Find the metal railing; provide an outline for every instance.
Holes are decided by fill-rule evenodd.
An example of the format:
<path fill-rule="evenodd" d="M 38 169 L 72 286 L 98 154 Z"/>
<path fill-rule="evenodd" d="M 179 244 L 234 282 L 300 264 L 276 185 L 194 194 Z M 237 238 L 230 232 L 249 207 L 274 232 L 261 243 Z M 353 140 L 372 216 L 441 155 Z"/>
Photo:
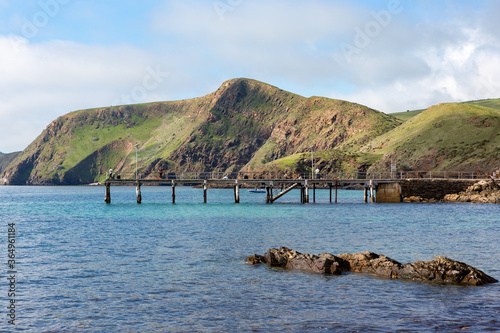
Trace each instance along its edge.
<path fill-rule="evenodd" d="M 491 173 L 479 172 L 445 171 L 399 171 L 397 172 L 348 172 L 320 173 L 311 177 L 317 179 L 361 180 L 359 179 L 376 180 L 401 179 L 454 179 L 458 180 L 463 179 L 487 179 L 491 177 Z M 168 180 L 183 179 L 181 180 L 198 179 L 214 180 L 225 179 L 246 179 L 250 180 L 269 179 L 311 179 L 310 173 L 296 174 L 293 177 L 283 172 L 233 172 L 229 173 L 223 172 L 182 172 L 178 173 L 170 172 L 163 172 L 160 178 L 159 172 L 155 172 L 144 177 L 139 174 L 139 179 L 159 179 Z M 135 179 L 135 172 L 133 173 L 120 173 L 114 174 L 112 179 Z M 109 179 L 109 174 L 106 174 L 106 179 Z"/>

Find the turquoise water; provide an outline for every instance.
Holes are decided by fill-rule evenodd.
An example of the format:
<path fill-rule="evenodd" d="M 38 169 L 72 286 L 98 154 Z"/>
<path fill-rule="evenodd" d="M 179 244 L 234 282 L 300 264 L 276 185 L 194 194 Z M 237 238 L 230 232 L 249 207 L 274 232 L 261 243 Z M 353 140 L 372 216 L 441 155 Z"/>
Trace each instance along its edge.
<path fill-rule="evenodd" d="M 359 274 L 327 276 L 245 265 L 245 258 L 253 253 L 262 254 L 272 247 L 286 246 L 299 251 L 317 254 L 323 252 L 337 253 L 371 251 L 386 255 L 403 263 L 431 259 L 436 255 L 446 256 L 479 268 L 500 280 L 500 206 L 484 204 L 364 204 L 362 191 L 339 191 L 339 204 L 329 204 L 329 191 L 316 191 L 316 204 L 299 205 L 299 191 L 293 191 L 272 205 L 265 204 L 263 195 L 241 190 L 241 204 L 234 205 L 232 190 L 208 190 L 208 204 L 203 204 L 203 193 L 201 189 L 176 188 L 176 205 L 171 204 L 171 189 L 167 187 L 142 187 L 142 205 L 135 204 L 135 189 L 131 187 L 111 187 L 112 204 L 104 204 L 104 187 L 78 187 L 0 187 L 0 213 L 3 260 L 1 299 L 3 312 L 0 331 L 13 329 L 8 323 L 7 239 L 8 223 L 16 224 L 16 329 L 37 332 L 146 332 L 315 332 L 468 331 L 500 331 L 500 284 L 477 287 L 459 287 L 381 279 Z"/>

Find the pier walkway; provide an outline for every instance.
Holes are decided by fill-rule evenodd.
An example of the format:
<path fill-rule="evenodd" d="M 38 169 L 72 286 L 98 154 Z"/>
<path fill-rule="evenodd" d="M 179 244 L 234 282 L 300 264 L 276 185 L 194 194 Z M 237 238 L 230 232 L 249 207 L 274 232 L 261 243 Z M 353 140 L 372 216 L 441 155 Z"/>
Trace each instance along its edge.
<path fill-rule="evenodd" d="M 313 175 L 318 178 L 307 178 L 308 174 L 298 179 L 287 179 L 267 177 L 262 179 L 253 179 L 247 174 L 238 174 L 230 175 L 219 173 L 197 173 L 169 174 L 164 175 L 165 178 L 155 178 L 133 179 L 132 177 L 123 179 L 119 176 L 115 179 L 108 178 L 104 183 L 105 187 L 105 203 L 111 203 L 111 185 L 136 186 L 137 203 L 142 203 L 141 185 L 167 185 L 171 187 L 172 197 L 172 203 L 176 202 L 175 190 L 177 186 L 195 186 L 203 188 L 203 202 L 207 204 L 207 192 L 209 188 L 234 188 L 234 203 L 240 203 L 240 188 L 253 188 L 265 190 L 267 203 L 272 203 L 294 189 L 300 189 L 300 203 L 306 203 L 315 202 L 316 189 L 330 189 L 330 203 L 337 203 L 338 199 L 337 193 L 339 188 L 355 184 L 364 189 L 364 202 L 394 203 L 402 201 L 403 196 L 420 195 L 428 189 L 432 189 L 434 193 L 439 192 L 457 193 L 481 179 L 486 179 L 485 175 L 470 173 L 440 173 L 434 172 L 434 176 L 430 173 L 397 173 L 393 172 L 384 174 L 370 174 L 364 173 L 338 174 L 330 178 L 322 178 L 326 175 Z M 280 190 L 275 196 L 275 190 Z M 438 193 L 437 197 L 442 195 Z"/>

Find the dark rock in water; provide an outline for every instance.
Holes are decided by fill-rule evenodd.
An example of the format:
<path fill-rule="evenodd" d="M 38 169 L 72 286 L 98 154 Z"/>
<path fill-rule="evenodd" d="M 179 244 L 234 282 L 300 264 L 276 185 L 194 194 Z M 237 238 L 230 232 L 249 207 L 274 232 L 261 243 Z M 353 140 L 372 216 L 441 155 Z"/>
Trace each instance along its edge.
<path fill-rule="evenodd" d="M 247 258 L 247 263 L 254 265 L 266 262 L 270 267 L 279 267 L 307 272 L 339 275 L 343 272 L 354 272 L 372 274 L 383 278 L 396 279 L 401 279 L 424 282 L 478 286 L 499 281 L 479 270 L 469 265 L 443 257 L 436 256 L 436 259 L 425 262 L 419 261 L 412 263 L 402 264 L 385 256 L 370 252 L 351 254 L 347 253 L 336 256 L 328 253 L 323 253 L 318 255 L 304 254 L 284 247 L 270 249 L 264 256 L 254 255 Z"/>
<path fill-rule="evenodd" d="M 264 261 L 260 261 L 261 256 L 254 255 L 247 258 L 247 262 L 250 264 L 257 264 L 263 262 L 267 263 L 271 267 L 279 267 L 307 272 L 329 274 L 337 275 L 349 270 L 349 264 L 344 260 L 329 254 L 311 255 L 313 254 L 303 254 L 285 247 L 281 247 L 278 249 L 270 249 L 263 257 Z"/>
<path fill-rule="evenodd" d="M 266 262 L 264 256 L 260 256 L 260 255 L 255 254 L 253 255 L 248 257 L 246 260 L 248 264 L 255 265 L 259 264 L 264 263 Z"/>
<path fill-rule="evenodd" d="M 367 252 L 363 253 L 349 254 L 349 253 L 337 255 L 341 258 L 349 262 L 350 267 L 350 271 L 354 272 L 375 274 L 376 275 L 387 278 L 397 278 L 398 273 L 402 266 L 402 264 L 392 259 L 385 256 L 376 254 L 371 252 Z"/>
<path fill-rule="evenodd" d="M 405 264 L 399 272 L 399 278 L 417 281 L 435 282 L 449 284 L 457 284 L 478 286 L 490 283 L 495 283 L 499 281 L 489 276 L 483 272 L 471 266 L 461 262 L 455 261 L 449 258 L 436 256 L 436 259 L 425 262 L 419 261 L 412 263 Z"/>

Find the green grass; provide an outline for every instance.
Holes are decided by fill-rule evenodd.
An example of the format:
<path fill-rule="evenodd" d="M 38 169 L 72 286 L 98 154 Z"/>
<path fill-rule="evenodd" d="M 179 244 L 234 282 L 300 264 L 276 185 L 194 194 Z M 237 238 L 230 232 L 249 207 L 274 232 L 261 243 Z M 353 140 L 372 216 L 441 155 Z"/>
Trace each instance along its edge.
<path fill-rule="evenodd" d="M 405 122 L 414 117 L 418 115 L 424 111 L 423 109 L 421 110 L 417 110 L 402 112 L 388 114 L 390 115 L 394 117 L 395 117 L 403 122 Z"/>
<path fill-rule="evenodd" d="M 494 109 L 472 104 L 456 103 L 448 103 L 431 107 L 410 119 L 395 129 L 373 140 L 362 148 L 363 152 L 386 155 L 387 159 L 396 158 L 402 163 L 417 165 L 427 158 L 435 161 L 435 167 L 443 169 L 456 167 L 460 165 L 471 164 L 483 160 L 489 160 L 497 157 L 492 155 L 496 147 L 500 146 L 500 112 Z"/>
<path fill-rule="evenodd" d="M 481 100 L 465 102 L 464 103 L 477 105 L 484 106 L 486 107 L 495 109 L 500 110 L 500 99 L 484 99 L 486 100 Z"/>

